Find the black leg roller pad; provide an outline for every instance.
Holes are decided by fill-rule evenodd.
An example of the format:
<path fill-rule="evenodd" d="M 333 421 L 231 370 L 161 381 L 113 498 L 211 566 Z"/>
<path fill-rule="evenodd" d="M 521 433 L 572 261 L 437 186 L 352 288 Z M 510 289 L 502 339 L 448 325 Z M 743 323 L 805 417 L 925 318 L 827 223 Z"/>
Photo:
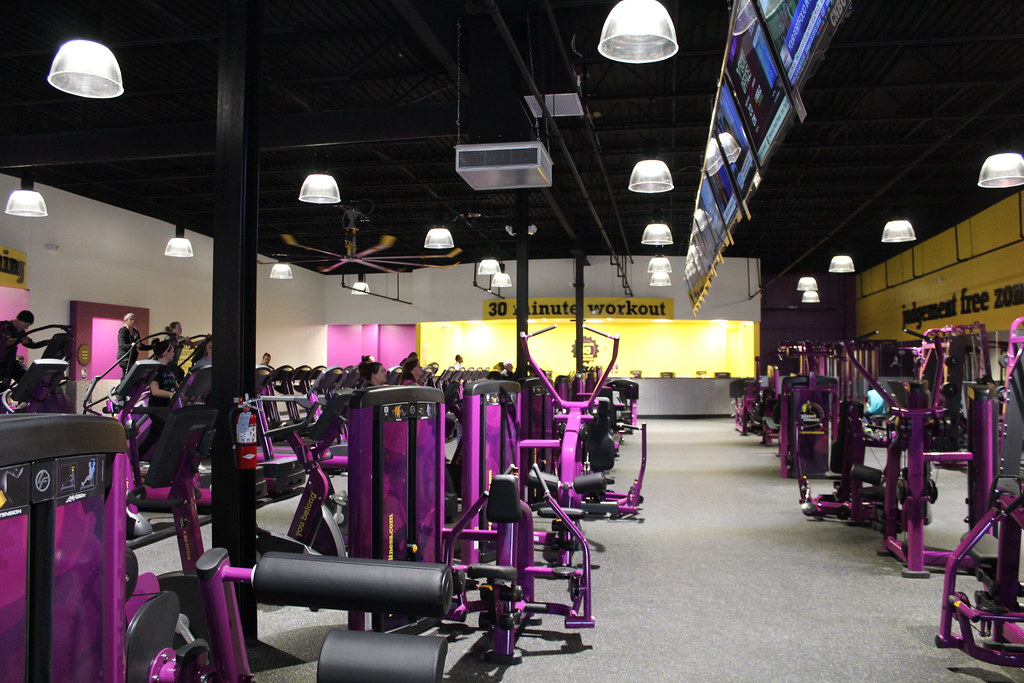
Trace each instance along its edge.
<path fill-rule="evenodd" d="M 448 644 L 443 638 L 355 631 L 336 629 L 330 631 L 324 642 L 318 664 L 317 683 L 433 683 L 442 681 Z"/>

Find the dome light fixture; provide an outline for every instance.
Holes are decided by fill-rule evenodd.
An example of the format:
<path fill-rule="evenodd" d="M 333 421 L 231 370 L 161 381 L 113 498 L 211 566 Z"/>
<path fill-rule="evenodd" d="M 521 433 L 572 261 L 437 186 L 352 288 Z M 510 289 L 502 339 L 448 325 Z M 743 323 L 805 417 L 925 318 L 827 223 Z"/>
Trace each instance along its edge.
<path fill-rule="evenodd" d="M 697 208 L 694 213 L 694 226 L 698 231 L 702 232 L 708 227 L 709 223 L 708 214 L 702 208 Z"/>
<path fill-rule="evenodd" d="M 742 151 L 734 136 L 728 132 L 723 132 L 718 135 L 722 153 L 724 152 L 725 157 L 730 163 L 735 164 L 739 158 Z"/>
<path fill-rule="evenodd" d="M 708 140 L 706 147 L 706 151 L 704 163 L 705 169 L 709 175 L 713 175 L 719 171 L 723 166 L 724 162 L 716 139 L 712 136 Z"/>
<path fill-rule="evenodd" d="M 34 190 L 33 174 L 29 171 L 25 171 L 22 176 L 20 189 L 13 190 L 10 195 L 5 209 L 5 213 L 16 216 L 29 217 L 44 217 L 48 215 L 45 201 L 41 194 Z"/>
<path fill-rule="evenodd" d="M 805 292 L 808 291 L 818 291 L 818 286 L 815 278 L 810 276 L 803 276 L 805 277 L 800 277 L 797 286 L 797 291 Z"/>
<path fill-rule="evenodd" d="M 985 188 L 1004 188 L 1024 185 L 1024 157 L 1018 153 L 1001 153 L 989 156 L 984 163 L 979 175 L 978 186 Z"/>
<path fill-rule="evenodd" d="M 884 227 L 881 239 L 882 243 L 894 243 L 907 242 L 916 240 L 916 235 L 911 223 L 908 220 L 902 219 L 888 221 Z"/>
<path fill-rule="evenodd" d="M 628 190 L 639 193 L 659 193 L 674 190 L 674 185 L 671 173 L 666 163 L 658 158 L 658 150 L 657 143 L 653 140 L 647 140 L 644 145 L 644 158 L 636 163 L 631 173 Z"/>
<path fill-rule="evenodd" d="M 369 288 L 368 283 L 361 279 L 360 280 L 352 284 L 350 293 L 351 295 L 364 296 L 369 295 Z"/>
<path fill-rule="evenodd" d="M 512 283 L 510 275 L 503 270 L 503 265 L 499 264 L 500 271 L 492 276 L 490 285 L 492 289 L 495 288 L 500 288 L 511 287 Z"/>
<path fill-rule="evenodd" d="M 453 239 L 450 231 L 446 226 L 438 225 L 429 229 L 425 238 L 424 247 L 432 249 L 452 249 L 454 245 Z"/>
<path fill-rule="evenodd" d="M 650 273 L 662 272 L 671 273 L 672 269 L 670 260 L 666 257 L 662 256 L 655 256 L 650 259 L 647 272 Z"/>
<path fill-rule="evenodd" d="M 270 273 L 270 279 L 293 279 L 293 274 L 290 265 L 285 263 L 275 263 L 272 267 Z"/>
<path fill-rule="evenodd" d="M 605 21 L 598 44 L 598 52 L 605 57 L 614 61 L 634 64 L 651 63 L 670 58 L 678 52 L 678 45 L 674 25 L 668 12 L 658 0 L 622 0 L 613 7 Z"/>
<path fill-rule="evenodd" d="M 107 99 L 119 96 L 125 92 L 119 65 L 110 49 L 100 43 L 89 40 L 76 39 L 64 43 L 59 49 L 52 63 L 47 79 L 48 83 L 60 91 L 81 97 L 93 99 Z"/>
<path fill-rule="evenodd" d="M 673 243 L 671 231 L 668 225 L 662 222 L 661 210 L 656 211 L 652 222 L 646 226 L 641 239 L 641 243 L 645 245 L 658 246 L 666 246 Z"/>
<path fill-rule="evenodd" d="M 836 273 L 850 273 L 855 272 L 854 262 L 850 256 L 846 255 L 837 255 L 831 258 L 829 268 L 829 272 Z"/>
<path fill-rule="evenodd" d="M 492 258 L 485 258 L 478 264 L 477 275 L 482 276 L 491 276 L 501 272 L 499 264 L 497 260 Z"/>
<path fill-rule="evenodd" d="M 335 204 L 341 201 L 339 188 L 334 176 L 325 173 L 315 172 L 307 176 L 301 187 L 298 198 L 301 202 L 316 204 Z"/>
<path fill-rule="evenodd" d="M 650 286 L 654 287 L 669 286 L 671 285 L 671 280 L 668 272 L 654 272 L 651 276 Z"/>
<path fill-rule="evenodd" d="M 801 303 L 820 303 L 820 299 L 818 291 L 804 291 L 801 299 Z"/>
<path fill-rule="evenodd" d="M 189 258 L 194 256 L 193 248 L 189 239 L 185 237 L 184 226 L 175 226 L 175 236 L 170 239 L 166 245 L 164 255 L 170 257 Z"/>

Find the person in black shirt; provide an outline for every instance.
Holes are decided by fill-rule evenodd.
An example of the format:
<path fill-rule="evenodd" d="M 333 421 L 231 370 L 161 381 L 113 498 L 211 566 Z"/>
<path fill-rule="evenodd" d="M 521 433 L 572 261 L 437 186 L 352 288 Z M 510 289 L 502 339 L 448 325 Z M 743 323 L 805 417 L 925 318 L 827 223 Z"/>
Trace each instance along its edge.
<path fill-rule="evenodd" d="M 122 375 L 127 374 L 128 370 L 137 361 L 139 349 L 149 350 L 153 349 L 155 345 L 140 344 L 140 334 L 135 327 L 136 319 L 134 313 L 129 313 L 124 316 L 124 326 L 118 330 L 118 364 L 122 370 Z"/>
<path fill-rule="evenodd" d="M 5 386 L 17 383 L 22 377 L 26 371 L 25 367 L 17 357 L 17 349 L 19 345 L 32 349 L 40 348 L 47 345 L 48 341 L 34 342 L 26 335 L 26 331 L 34 322 L 34 316 L 29 310 L 23 310 L 12 320 L 0 322 L 0 378 L 0 386 Z"/>
<path fill-rule="evenodd" d="M 171 365 L 174 355 L 174 350 L 170 342 L 166 340 L 160 340 L 153 344 L 152 360 L 157 360 L 160 364 L 153 376 L 149 386 L 149 394 L 148 407 L 153 408 L 166 408 L 170 406 L 171 400 L 177 388 L 177 375 Z M 148 413 L 151 421 L 150 429 L 143 442 L 139 447 L 139 455 L 144 456 L 151 447 L 156 444 L 163 429 L 166 419 L 166 411 L 153 411 Z"/>

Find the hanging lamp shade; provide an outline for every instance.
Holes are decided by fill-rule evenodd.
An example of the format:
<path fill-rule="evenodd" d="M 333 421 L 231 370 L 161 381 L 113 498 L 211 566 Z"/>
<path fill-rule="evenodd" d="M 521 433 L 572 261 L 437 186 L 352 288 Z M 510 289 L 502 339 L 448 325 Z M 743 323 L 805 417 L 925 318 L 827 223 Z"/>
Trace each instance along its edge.
<path fill-rule="evenodd" d="M 492 277 L 491 284 L 491 288 L 498 288 L 511 287 L 512 285 L 510 274 L 503 272 L 499 272 Z"/>
<path fill-rule="evenodd" d="M 54 87 L 69 94 L 92 99 L 104 99 L 116 97 L 122 94 L 124 90 L 121 72 L 117 61 L 110 49 L 98 42 L 78 39 L 66 42 L 59 49 L 52 63 L 47 80 Z"/>
<path fill-rule="evenodd" d="M 916 235 L 912 226 L 908 220 L 901 219 L 887 222 L 884 227 L 881 239 L 882 243 L 896 243 L 912 241 L 916 240 Z"/>
<path fill-rule="evenodd" d="M 642 244 L 656 246 L 663 246 L 672 244 L 672 236 L 671 231 L 668 225 L 660 222 L 652 222 L 646 226 L 641 241 Z"/>
<path fill-rule="evenodd" d="M 672 57 L 679 49 L 673 22 L 664 6 L 656 0 L 622 0 L 613 7 L 605 21 L 599 41 L 598 52 L 607 58 L 616 61 L 635 64 L 656 62 Z"/>
<path fill-rule="evenodd" d="M 48 215 L 45 201 L 41 194 L 34 190 L 33 176 L 31 171 L 25 171 L 22 177 L 21 188 L 13 191 L 10 195 L 4 212 L 10 215 L 28 217 L 44 217 Z"/>
<path fill-rule="evenodd" d="M 802 293 L 801 303 L 819 303 L 820 301 L 819 293 L 816 291 L 806 291 Z"/>
<path fill-rule="evenodd" d="M 659 193 L 673 190 L 674 186 L 670 170 L 664 161 L 657 159 L 645 159 L 636 163 L 631 173 L 628 190 L 639 193 Z"/>
<path fill-rule="evenodd" d="M 723 132 L 718 135 L 722 153 L 723 152 L 726 159 L 731 163 L 736 163 L 740 156 L 742 151 L 738 143 L 733 135 L 727 132 Z"/>
<path fill-rule="evenodd" d="M 450 231 L 447 227 L 437 226 L 429 229 L 425 238 L 424 247 L 434 249 L 452 249 L 454 245 L 453 239 Z"/>
<path fill-rule="evenodd" d="M 361 280 L 354 283 L 353 284 L 349 293 L 353 295 L 364 296 L 369 295 L 369 287 L 367 282 Z"/>
<path fill-rule="evenodd" d="M 277 263 L 272 266 L 270 274 L 270 279 L 293 279 L 293 274 L 290 265 L 283 263 Z"/>
<path fill-rule="evenodd" d="M 175 226 L 175 236 L 170 239 L 166 245 L 164 255 L 166 256 L 182 258 L 189 258 L 194 256 L 193 249 L 190 240 L 185 235 L 183 226 Z"/>
<path fill-rule="evenodd" d="M 836 273 L 850 273 L 855 272 L 855 269 L 853 261 L 851 257 L 846 255 L 839 255 L 832 257 L 829 267 L 829 272 Z"/>
<path fill-rule="evenodd" d="M 481 261 L 478 266 L 477 275 L 484 276 L 488 276 L 495 275 L 500 272 L 500 266 L 497 260 L 492 258 L 488 258 Z"/>
<path fill-rule="evenodd" d="M 1024 185 L 1024 157 L 1017 153 L 1000 153 L 988 157 L 983 165 L 979 175 L 978 186 L 985 188 L 1003 188 Z"/>
<path fill-rule="evenodd" d="M 320 173 L 313 173 L 308 175 L 301 187 L 298 199 L 303 202 L 317 204 L 332 204 L 341 202 L 339 188 L 334 177 L 328 174 Z"/>
<path fill-rule="evenodd" d="M 722 167 L 724 163 L 718 144 L 714 137 L 708 138 L 704 164 L 706 172 L 710 175 L 717 173 Z"/>
<path fill-rule="evenodd" d="M 805 276 L 799 279 L 797 286 L 797 291 L 805 292 L 808 291 L 817 291 L 818 287 L 815 277 Z"/>
<path fill-rule="evenodd" d="M 663 272 L 656 272 L 652 273 L 651 278 L 650 285 L 655 287 L 666 286 L 671 286 L 671 279 L 669 273 L 661 271 Z"/>
<path fill-rule="evenodd" d="M 662 272 L 671 273 L 672 269 L 670 261 L 667 257 L 661 256 L 655 256 L 650 259 L 647 272 L 650 273 Z"/>
<path fill-rule="evenodd" d="M 709 222 L 707 213 L 702 208 L 697 208 L 694 213 L 694 227 L 699 231 L 704 231 L 708 226 Z"/>

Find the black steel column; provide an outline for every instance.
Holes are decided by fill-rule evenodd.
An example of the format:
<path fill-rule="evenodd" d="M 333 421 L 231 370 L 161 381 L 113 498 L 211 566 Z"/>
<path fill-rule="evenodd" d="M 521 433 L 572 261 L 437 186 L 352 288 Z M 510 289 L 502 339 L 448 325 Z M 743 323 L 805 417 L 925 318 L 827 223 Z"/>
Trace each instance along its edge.
<path fill-rule="evenodd" d="M 213 367 L 212 405 L 219 411 L 213 454 L 213 546 L 227 548 L 233 565 L 250 566 L 256 562 L 254 470 L 238 470 L 234 462 L 232 430 L 229 421 L 234 398 L 254 391 L 258 209 L 260 50 L 263 15 L 263 0 L 222 0 L 222 36 L 220 48 L 216 148 L 216 219 L 214 229 L 212 331 L 217 343 L 217 357 Z M 256 606 L 251 590 L 240 590 L 239 595 L 240 616 L 245 634 L 255 639 L 257 633 Z"/>
<path fill-rule="evenodd" d="M 587 263 L 586 254 L 574 250 L 575 264 L 575 279 L 574 283 L 576 310 L 575 325 L 575 336 L 574 353 L 576 361 L 576 373 L 582 373 L 584 369 L 583 348 L 583 326 L 585 315 L 585 298 L 584 267 Z"/>
<path fill-rule="evenodd" d="M 516 342 L 516 377 L 521 378 L 527 375 L 527 362 L 520 338 L 520 332 L 527 332 L 527 320 L 529 316 L 529 251 L 528 247 L 529 231 L 529 190 L 521 189 L 516 191 L 516 214 L 515 231 L 517 235 L 516 298 L 516 317 L 517 321 Z"/>

